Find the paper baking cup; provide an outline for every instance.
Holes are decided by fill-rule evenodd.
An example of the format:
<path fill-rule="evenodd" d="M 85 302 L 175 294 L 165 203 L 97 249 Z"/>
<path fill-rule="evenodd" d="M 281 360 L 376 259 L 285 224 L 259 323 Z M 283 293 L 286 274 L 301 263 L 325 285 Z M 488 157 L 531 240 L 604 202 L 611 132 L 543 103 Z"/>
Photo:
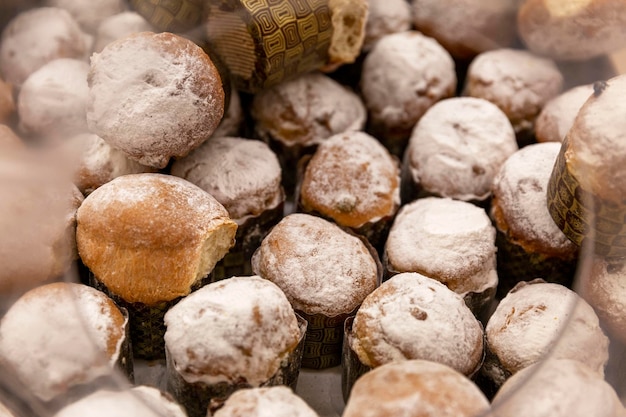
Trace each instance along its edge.
<path fill-rule="evenodd" d="M 208 39 L 228 68 L 235 86 L 242 91 L 254 93 L 292 77 L 321 67 L 328 62 L 328 52 L 333 31 L 330 9 L 326 0 L 207 0 L 205 7 L 207 15 L 205 26 Z"/>
<path fill-rule="evenodd" d="M 330 317 L 319 314 L 311 315 L 298 311 L 300 315 L 307 320 L 308 325 L 302 360 L 302 367 L 310 369 L 324 369 L 340 365 L 343 340 L 343 324 L 345 319 L 355 313 L 342 314 L 334 317 Z"/>
<path fill-rule="evenodd" d="M 157 29 L 163 31 L 179 33 L 188 31 L 200 25 L 202 20 L 204 0 L 130 0 L 131 7 Z"/>
<path fill-rule="evenodd" d="M 626 207 L 600 198 L 582 188 L 574 172 L 570 171 L 565 156 L 568 145 L 567 138 L 563 143 L 552 172 L 547 191 L 548 211 L 557 225 L 571 241 L 580 246 L 587 246 L 587 240 L 597 255 L 607 257 L 626 257 Z"/>
<path fill-rule="evenodd" d="M 253 387 L 245 381 L 239 381 L 231 383 L 225 382 L 214 384 L 208 384 L 201 382 L 191 383 L 186 381 L 176 370 L 170 354 L 166 348 L 166 369 L 167 389 L 186 410 L 189 417 L 206 417 L 221 407 L 231 394 L 240 389 Z M 300 330 L 300 341 L 296 347 L 283 362 L 280 368 L 269 380 L 261 384 L 261 387 L 283 385 L 289 386 L 295 392 L 300 370 L 305 338 L 307 327 L 307 321 L 301 317 L 297 317 Z M 212 412 L 207 414 L 208 409 Z"/>

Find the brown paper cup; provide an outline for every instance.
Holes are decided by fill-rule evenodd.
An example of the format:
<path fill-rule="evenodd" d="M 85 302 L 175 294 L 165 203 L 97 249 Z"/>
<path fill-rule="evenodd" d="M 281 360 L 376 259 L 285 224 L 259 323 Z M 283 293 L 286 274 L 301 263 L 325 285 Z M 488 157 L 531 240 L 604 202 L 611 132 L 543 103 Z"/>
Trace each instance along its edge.
<path fill-rule="evenodd" d="M 206 417 L 221 407 L 231 394 L 240 389 L 253 387 L 245 381 L 237 381 L 233 383 L 223 382 L 215 384 L 208 384 L 201 382 L 189 383 L 176 371 L 171 356 L 166 350 L 166 369 L 167 389 L 186 410 L 189 417 Z M 307 326 L 306 320 L 298 316 L 298 321 L 301 334 L 299 343 L 296 347 L 283 362 L 277 373 L 267 381 L 261 384 L 261 386 L 287 385 L 295 391 L 300 369 Z M 207 415 L 207 411 L 212 412 Z"/>
<path fill-rule="evenodd" d="M 355 312 L 344 314 L 334 317 L 328 317 L 320 314 L 310 315 L 298 310 L 298 313 L 307 320 L 308 324 L 307 332 L 302 360 L 302 367 L 310 369 L 323 369 L 340 365 L 343 340 L 343 321 Z"/>
<path fill-rule="evenodd" d="M 130 0 L 130 4 L 135 11 L 143 17 L 158 30 L 163 31 L 179 33 L 188 31 L 201 24 L 203 12 L 203 8 L 204 0 Z"/>

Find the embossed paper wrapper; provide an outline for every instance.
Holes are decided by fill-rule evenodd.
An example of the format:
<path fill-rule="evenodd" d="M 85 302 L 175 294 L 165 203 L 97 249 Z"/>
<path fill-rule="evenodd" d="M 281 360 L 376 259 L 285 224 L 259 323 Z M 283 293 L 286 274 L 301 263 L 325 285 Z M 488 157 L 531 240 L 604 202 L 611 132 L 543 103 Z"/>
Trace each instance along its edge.
<path fill-rule="evenodd" d="M 242 388 L 253 388 L 244 380 L 232 383 L 224 382 L 214 384 L 209 384 L 201 382 L 190 383 L 185 380 L 176 370 L 170 355 L 166 349 L 166 375 L 167 391 L 171 393 L 180 404 L 184 406 L 189 417 L 204 417 L 219 409 L 232 393 Z M 268 380 L 260 385 L 267 386 L 286 385 L 295 391 L 297 386 L 305 340 L 307 333 L 307 321 L 296 313 L 301 336 L 298 345 L 283 361 L 278 371 Z"/>
<path fill-rule="evenodd" d="M 213 281 L 215 281 L 234 276 L 244 276 L 253 275 L 251 264 L 251 258 L 254 252 L 259 246 L 264 237 L 269 233 L 270 229 L 282 219 L 284 208 L 284 196 L 283 200 L 275 207 L 265 211 L 257 216 L 247 218 L 243 223 L 238 225 L 238 227 L 235 238 L 235 244 L 224 257 L 223 259 L 216 264 L 211 275 Z"/>
<path fill-rule="evenodd" d="M 158 30 L 177 33 L 186 32 L 200 25 L 202 21 L 205 0 L 129 0 L 130 5 L 135 11 L 141 15 Z"/>
<path fill-rule="evenodd" d="M 548 209 L 553 219 L 558 226 L 570 240 L 579 246 L 586 246 L 586 241 L 591 240 L 591 247 L 597 255 L 608 257 L 626 257 L 626 206 L 602 199 L 581 187 L 575 173 L 570 170 L 565 155 L 568 148 L 567 137 L 563 143 L 550 178 L 547 191 Z"/>

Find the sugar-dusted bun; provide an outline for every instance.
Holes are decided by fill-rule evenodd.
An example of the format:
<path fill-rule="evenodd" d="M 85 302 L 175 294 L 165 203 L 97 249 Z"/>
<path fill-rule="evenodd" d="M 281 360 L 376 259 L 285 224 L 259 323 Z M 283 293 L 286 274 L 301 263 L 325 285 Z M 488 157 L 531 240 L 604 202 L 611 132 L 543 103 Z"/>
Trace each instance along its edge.
<path fill-rule="evenodd" d="M 0 123 L 5 123 L 10 122 L 15 113 L 16 106 L 13 94 L 13 89 L 12 85 L 6 82 L 0 77 Z"/>
<path fill-rule="evenodd" d="M 522 2 L 518 10 L 517 23 L 519 35 L 529 49 L 535 53 L 547 56 L 557 60 L 584 60 L 620 50 L 626 42 L 626 3 L 621 0 L 575 0 L 564 1 L 542 0 L 527 0 Z"/>
<path fill-rule="evenodd" d="M 365 26 L 367 21 L 368 11 L 368 0 L 328 0 L 328 7 L 330 8 L 333 31 L 328 51 L 329 59 L 327 63 L 328 69 L 347 63 L 352 63 L 359 56 L 365 35 Z"/>
<path fill-rule="evenodd" d="M 490 409 L 488 401 L 478 387 L 468 378 L 445 365 L 423 360 L 411 360 L 383 365 L 367 373 L 356 381 L 342 417 L 475 417 L 483 415 Z"/>
<path fill-rule="evenodd" d="M 231 85 L 228 103 L 228 107 L 220 123 L 211 136 L 211 138 L 230 136 L 238 137 L 242 133 L 242 129 L 245 117 L 239 93 L 233 85 Z"/>
<path fill-rule="evenodd" d="M 550 359 L 530 366 L 511 376 L 501 388 L 493 399 L 492 406 L 494 416 L 503 417 L 521 417 L 525 416 L 542 417 L 626 417 L 626 411 L 612 386 L 585 365 L 577 361 L 566 359 Z"/>
<path fill-rule="evenodd" d="M 41 5 L 49 7 L 56 7 L 67 10 L 86 33 L 94 33 L 98 28 L 101 22 L 107 18 L 124 11 L 129 7 L 124 0 L 100 0 L 96 2 L 89 0 L 43 0 Z"/>
<path fill-rule="evenodd" d="M 321 314 L 331 317 L 349 313 L 356 309 L 367 295 L 377 287 L 377 265 L 369 250 L 359 238 L 345 232 L 333 223 L 318 217 L 306 214 L 295 213 L 287 216 L 278 223 L 263 241 L 259 249 L 253 256 L 252 267 L 255 273 L 275 283 L 283 290 L 295 309 L 310 314 Z"/>
<path fill-rule="evenodd" d="M 592 94 L 594 90 L 592 84 L 587 84 L 574 87 L 560 94 L 547 102 L 536 119 L 535 128 L 535 135 L 538 142 L 546 142 L 551 141 L 558 142 L 562 142 L 572 126 L 577 115 L 583 105 Z"/>
<path fill-rule="evenodd" d="M 91 36 L 82 31 L 79 25 L 66 10 L 52 7 L 32 8 L 19 14 L 4 28 L 0 42 L 0 71 L 6 81 L 17 86 L 21 86 L 28 76 L 49 61 L 59 58 L 65 58 L 86 59 L 90 53 L 92 42 Z"/>
<path fill-rule="evenodd" d="M 411 9 L 409 3 L 405 0 L 368 0 L 368 15 L 365 30 L 365 36 L 363 46 L 363 51 L 369 51 L 378 40 L 384 36 L 393 33 L 409 30 L 411 26 Z"/>
<path fill-rule="evenodd" d="M 503 298 L 490 318 L 485 329 L 489 353 L 481 372 L 493 380 L 497 386 L 501 385 L 507 377 L 534 363 L 539 362 L 548 355 L 552 358 L 577 360 L 587 365 L 600 376 L 604 376 L 604 368 L 608 360 L 608 339 L 601 328 L 598 318 L 591 306 L 574 292 L 561 285 L 536 280 L 528 283 L 520 283 Z"/>
<path fill-rule="evenodd" d="M 414 359 L 424 359 L 448 365 L 457 371 L 468 376 L 477 370 L 482 363 L 483 353 L 483 331 L 482 326 L 465 303 L 462 297 L 455 293 L 439 282 L 416 273 L 402 273 L 392 277 L 366 297 L 356 314 L 353 323 L 350 345 L 364 365 L 373 368 L 390 362 Z"/>
<path fill-rule="evenodd" d="M 320 144 L 307 166 L 304 173 L 300 190 L 299 202 L 305 212 L 316 212 L 343 226 L 357 229 L 366 224 L 372 224 L 384 218 L 393 217 L 400 204 L 400 181 L 399 164 L 382 144 L 373 137 L 363 132 L 353 131 L 332 136 Z"/>
<path fill-rule="evenodd" d="M 87 75 L 89 71 L 89 64 L 82 60 L 64 58 L 60 58 L 47 63 L 31 74 L 24 82 L 19 92 L 18 99 L 18 110 L 20 130 L 26 134 L 41 137 L 64 139 L 68 136 L 88 132 L 86 117 L 86 104 L 89 91 L 87 83 Z"/>
<path fill-rule="evenodd" d="M 165 340 L 168 357 L 176 371 L 189 383 L 216 384 L 224 381 L 230 384 L 245 383 L 255 387 L 267 381 L 279 370 L 281 363 L 298 344 L 301 335 L 294 310 L 282 291 L 276 284 L 257 276 L 228 278 L 205 286 L 186 297 L 168 311 L 165 316 L 166 331 Z"/>
<path fill-rule="evenodd" d="M 110 43 L 116 40 L 134 33 L 150 31 L 155 30 L 151 24 L 141 15 L 133 11 L 125 11 L 107 17 L 101 21 L 97 28 L 93 48 L 93 52 L 99 53 Z"/>
<path fill-rule="evenodd" d="M 118 391 L 108 391 L 104 390 L 98 391 L 80 400 L 61 409 L 54 417 L 109 417 L 113 416 L 120 417 L 186 417 L 185 411 L 169 395 L 149 386 L 137 386 L 129 389 Z"/>
<path fill-rule="evenodd" d="M 460 59 L 470 59 L 482 52 L 511 46 L 515 41 L 517 36 L 515 20 L 516 20 L 518 0 L 465 0 L 461 2 L 454 0 L 420 0 L 412 3 L 413 22 L 417 30 L 437 40 L 454 57 Z"/>
<path fill-rule="evenodd" d="M 318 415 L 305 401 L 298 396 L 289 388 L 285 386 L 274 386 L 261 388 L 241 389 L 232 394 L 224 404 L 224 406 L 214 413 L 214 417 L 262 417 L 266 416 L 281 417 L 318 417 Z"/>
<path fill-rule="evenodd" d="M 151 305 L 189 294 L 193 285 L 207 275 L 233 244 L 237 226 L 229 217 L 224 207 L 205 191 L 185 180 L 172 176 L 161 174 L 144 173 L 121 176 L 101 186 L 87 197 L 77 213 L 77 241 L 79 254 L 83 262 L 110 291 L 128 302 L 138 302 Z"/>
<path fill-rule="evenodd" d="M 115 363 L 120 357 L 122 344 L 125 338 L 125 328 L 127 320 L 117 306 L 104 293 L 82 284 L 59 282 L 38 287 L 27 292 L 13 304 L 0 323 L 0 361 L 26 386 L 41 400 L 49 401 L 77 385 L 89 383 L 102 376 L 111 374 Z"/>
<path fill-rule="evenodd" d="M 88 128 L 113 146 L 123 151 L 131 158 L 144 165 L 162 168 L 166 166 L 171 157 L 183 157 L 203 142 L 211 135 L 223 117 L 225 97 L 221 79 L 217 69 L 208 56 L 200 47 L 185 38 L 169 33 L 140 32 L 117 40 L 107 45 L 101 53 L 92 56 L 88 82 L 90 88 L 87 111 Z"/>

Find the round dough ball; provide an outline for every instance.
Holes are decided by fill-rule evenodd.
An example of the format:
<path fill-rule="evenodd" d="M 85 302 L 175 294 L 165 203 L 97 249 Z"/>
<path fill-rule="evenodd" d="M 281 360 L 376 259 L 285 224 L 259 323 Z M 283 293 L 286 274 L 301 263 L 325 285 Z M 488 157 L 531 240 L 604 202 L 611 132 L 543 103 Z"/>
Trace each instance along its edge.
<path fill-rule="evenodd" d="M 141 15 L 133 11 L 126 11 L 106 18 L 99 25 L 96 31 L 93 51 L 99 53 L 110 43 L 116 40 L 134 33 L 149 31 L 154 31 L 153 26 Z"/>
<path fill-rule="evenodd" d="M 123 12 L 128 7 L 125 0 L 100 0 L 96 1 L 90 0 L 44 0 L 42 5 L 50 7 L 56 7 L 67 10 L 81 27 L 85 32 L 94 33 L 103 20 L 113 15 Z"/>

